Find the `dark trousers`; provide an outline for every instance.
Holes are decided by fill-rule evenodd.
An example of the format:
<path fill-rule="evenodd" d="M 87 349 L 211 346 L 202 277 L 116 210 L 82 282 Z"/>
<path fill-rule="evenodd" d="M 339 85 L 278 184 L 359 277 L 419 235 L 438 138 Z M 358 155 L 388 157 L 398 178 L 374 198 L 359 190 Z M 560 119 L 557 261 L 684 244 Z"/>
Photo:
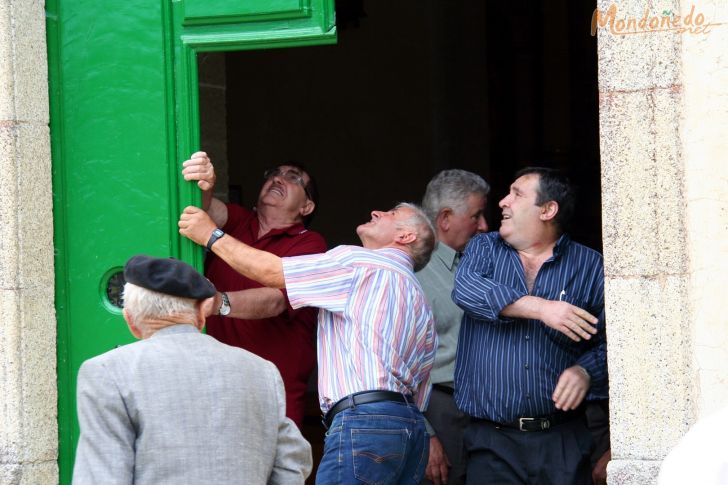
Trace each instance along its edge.
<path fill-rule="evenodd" d="M 470 420 L 469 416 L 459 411 L 454 401 L 453 395 L 433 387 L 428 407 L 424 414 L 436 432 L 436 436 L 440 441 L 451 465 L 448 476 L 448 485 L 464 485 L 467 463 L 463 440 L 465 430 Z M 428 480 L 423 480 L 422 485 L 429 485 L 433 483 Z"/>
<path fill-rule="evenodd" d="M 602 401 L 597 401 L 587 402 L 585 410 L 588 428 L 592 435 L 595 446 L 591 458 L 592 468 L 602 456 L 610 447 L 609 412 L 609 407 L 608 400 Z"/>
<path fill-rule="evenodd" d="M 467 485 L 525 484 L 532 485 L 591 485 L 590 455 L 592 447 L 592 437 L 582 418 L 554 426 L 548 431 L 525 432 L 514 429 L 499 427 L 484 420 L 473 420 L 465 432 L 465 447 L 468 452 Z"/>

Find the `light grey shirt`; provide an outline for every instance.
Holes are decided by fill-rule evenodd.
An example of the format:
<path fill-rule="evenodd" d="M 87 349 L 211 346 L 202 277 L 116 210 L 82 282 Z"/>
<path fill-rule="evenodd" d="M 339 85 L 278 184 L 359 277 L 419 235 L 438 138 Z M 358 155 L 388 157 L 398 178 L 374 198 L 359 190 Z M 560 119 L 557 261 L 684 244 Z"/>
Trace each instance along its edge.
<path fill-rule="evenodd" d="M 453 381 L 458 338 L 463 311 L 452 301 L 451 294 L 453 289 L 455 274 L 459 257 L 456 251 L 443 243 L 438 243 L 427 266 L 415 274 L 422 286 L 433 313 L 438 337 L 438 345 L 433 366 L 431 372 L 431 383 L 444 383 L 451 385 Z"/>
<path fill-rule="evenodd" d="M 108 352 L 85 362 L 79 372 L 77 391 L 78 414 L 81 432 L 76 456 L 73 485 L 122 484 L 126 485 L 203 484 L 303 484 L 312 467 L 310 445 L 304 440 L 294 423 L 285 416 L 285 396 L 280 374 L 274 365 L 242 349 L 231 347 L 197 331 L 192 325 L 180 324 L 159 330 L 152 337 Z"/>

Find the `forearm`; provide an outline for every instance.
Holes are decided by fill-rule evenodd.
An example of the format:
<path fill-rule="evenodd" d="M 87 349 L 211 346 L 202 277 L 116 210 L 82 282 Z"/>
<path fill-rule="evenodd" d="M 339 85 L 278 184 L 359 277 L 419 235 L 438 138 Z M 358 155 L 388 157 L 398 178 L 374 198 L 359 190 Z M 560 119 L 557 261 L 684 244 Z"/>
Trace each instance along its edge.
<path fill-rule="evenodd" d="M 212 251 L 221 258 L 237 272 L 270 288 L 285 288 L 285 283 L 281 258 L 265 251 L 255 249 L 226 234 L 212 246 Z"/>
<path fill-rule="evenodd" d="M 212 188 L 209 190 L 205 190 L 201 191 L 201 196 L 202 206 L 203 210 L 204 210 L 209 213 L 210 206 L 213 199 L 213 190 Z"/>
<path fill-rule="evenodd" d="M 220 200 L 212 196 L 212 190 L 208 191 L 203 191 L 202 196 L 202 207 L 208 214 L 215 223 L 217 227 L 222 227 L 227 223 L 228 217 L 228 213 L 227 206 Z"/>
<path fill-rule="evenodd" d="M 501 310 L 500 315 L 511 318 L 517 318 L 541 320 L 541 307 L 545 299 L 529 295 L 527 295 L 520 298 L 514 302 L 506 306 Z"/>
<path fill-rule="evenodd" d="M 251 289 L 231 292 L 227 292 L 230 302 L 231 312 L 227 317 L 249 320 L 268 318 L 278 316 L 287 309 L 287 303 L 284 295 L 279 289 L 269 288 L 253 288 Z"/>
<path fill-rule="evenodd" d="M 502 314 L 503 309 L 524 297 L 522 293 L 514 289 L 479 276 L 458 273 L 452 295 L 453 301 L 461 308 L 475 318 L 490 321 L 497 321 Z"/>
<path fill-rule="evenodd" d="M 461 259 L 456 275 L 452 298 L 454 302 L 474 319 L 496 322 L 501 318 L 501 310 L 527 294 L 525 291 L 513 287 L 496 278 L 494 265 L 497 257 L 493 250 L 491 241 L 486 233 L 472 238 Z M 508 267 L 505 272 L 511 271 Z"/>

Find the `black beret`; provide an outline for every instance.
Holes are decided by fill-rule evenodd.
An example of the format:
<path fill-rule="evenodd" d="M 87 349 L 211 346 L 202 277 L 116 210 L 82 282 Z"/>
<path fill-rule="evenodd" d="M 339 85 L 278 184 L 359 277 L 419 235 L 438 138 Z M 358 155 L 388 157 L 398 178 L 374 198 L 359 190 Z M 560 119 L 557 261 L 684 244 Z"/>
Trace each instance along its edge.
<path fill-rule="evenodd" d="M 125 281 L 147 289 L 174 296 L 197 299 L 204 299 L 215 295 L 216 290 L 213 284 L 187 263 L 171 258 L 156 258 L 143 255 L 137 255 L 129 259 L 124 268 L 124 275 Z"/>

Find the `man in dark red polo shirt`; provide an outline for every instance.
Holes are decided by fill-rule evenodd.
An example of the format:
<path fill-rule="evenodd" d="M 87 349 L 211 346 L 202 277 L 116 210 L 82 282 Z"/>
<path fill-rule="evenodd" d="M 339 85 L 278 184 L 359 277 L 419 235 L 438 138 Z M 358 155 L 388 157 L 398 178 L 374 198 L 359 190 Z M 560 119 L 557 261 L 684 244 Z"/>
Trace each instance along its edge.
<path fill-rule="evenodd" d="M 240 275 L 221 259 L 210 253 L 206 262 L 206 275 L 218 289 L 214 307 L 216 314 L 207 319 L 208 334 L 227 344 L 246 349 L 274 363 L 281 373 L 285 385 L 287 415 L 301 428 L 304 413 L 305 394 L 309 377 L 316 364 L 315 337 L 317 309 L 313 308 L 294 310 L 290 307 L 284 290 L 266 288 L 254 281 Z M 226 204 L 212 196 L 216 179 L 213 165 L 205 152 L 196 152 L 183 165 L 183 177 L 189 181 L 197 181 L 202 191 L 203 206 L 218 227 L 208 243 L 208 247 L 225 233 L 255 248 L 267 251 L 281 257 L 325 252 L 328 247 L 320 234 L 305 229 L 316 207 L 317 197 L 315 183 L 302 167 L 294 164 L 282 165 L 265 172 L 264 180 L 254 211 L 235 204 Z"/>

